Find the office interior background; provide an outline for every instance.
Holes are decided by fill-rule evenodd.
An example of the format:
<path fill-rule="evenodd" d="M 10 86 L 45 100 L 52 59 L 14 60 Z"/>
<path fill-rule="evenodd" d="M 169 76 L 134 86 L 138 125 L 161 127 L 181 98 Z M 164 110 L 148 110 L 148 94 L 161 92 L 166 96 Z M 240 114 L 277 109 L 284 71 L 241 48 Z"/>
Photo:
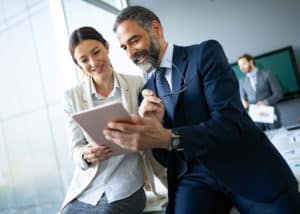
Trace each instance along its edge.
<path fill-rule="evenodd" d="M 69 33 L 81 26 L 93 26 L 103 34 L 110 44 L 110 56 L 116 71 L 126 73 L 141 75 L 140 71 L 127 59 L 125 54 L 120 48 L 117 40 L 112 30 L 114 19 L 119 10 L 128 5 L 140 5 L 148 7 L 158 14 L 164 27 L 166 39 L 171 43 L 186 45 L 203 41 L 209 39 L 216 39 L 221 43 L 230 62 L 235 62 L 238 56 L 244 53 L 256 55 L 291 45 L 295 53 L 298 76 L 300 64 L 300 25 L 299 0 L 257 0 L 249 1 L 229 0 L 225 1 L 215 0 L 110 0 L 103 1 L 98 0 L 0 0 L 0 58 L 1 62 L 0 95 L 1 100 L 0 109 L 0 213 L 22 213 L 39 214 L 56 213 L 59 209 L 72 175 L 73 166 L 71 160 L 64 125 L 62 99 L 64 90 L 72 86 L 80 81 L 82 74 L 73 63 L 67 51 Z M 295 97 L 279 103 L 283 126 L 295 124 L 300 115 L 300 99 Z"/>

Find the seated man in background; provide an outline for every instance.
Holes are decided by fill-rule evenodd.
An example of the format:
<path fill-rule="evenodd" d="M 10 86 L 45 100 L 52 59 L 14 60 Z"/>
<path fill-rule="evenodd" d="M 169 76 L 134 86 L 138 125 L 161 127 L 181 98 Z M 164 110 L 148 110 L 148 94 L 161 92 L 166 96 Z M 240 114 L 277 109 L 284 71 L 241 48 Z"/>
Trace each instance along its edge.
<path fill-rule="evenodd" d="M 278 110 L 276 104 L 283 96 L 281 88 L 276 78 L 272 72 L 267 70 L 259 70 L 255 65 L 253 57 L 248 54 L 244 54 L 238 58 L 238 63 L 240 70 L 246 75 L 239 80 L 240 90 L 240 94 L 243 105 L 245 109 L 249 109 L 249 104 L 253 104 L 265 106 L 274 106 L 275 114 L 277 118 L 275 120 L 273 124 L 263 123 L 255 123 L 259 128 L 264 131 L 270 129 L 278 128 L 281 126 L 280 119 L 280 115 Z"/>

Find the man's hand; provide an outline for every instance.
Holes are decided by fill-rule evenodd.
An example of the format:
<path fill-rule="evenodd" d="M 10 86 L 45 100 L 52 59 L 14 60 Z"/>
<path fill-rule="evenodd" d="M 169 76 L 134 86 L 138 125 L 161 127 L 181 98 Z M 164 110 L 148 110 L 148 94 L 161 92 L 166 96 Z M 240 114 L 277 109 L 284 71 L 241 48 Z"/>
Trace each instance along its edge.
<path fill-rule="evenodd" d="M 267 105 L 265 101 L 258 101 L 256 104 L 260 106 L 266 106 Z"/>
<path fill-rule="evenodd" d="M 247 109 L 248 109 L 249 105 L 249 103 L 244 99 L 242 99 L 242 103 L 244 108 Z"/>
<path fill-rule="evenodd" d="M 172 138 L 172 131 L 169 129 L 165 129 L 157 119 L 152 117 L 148 117 L 142 118 L 137 115 L 131 115 L 132 123 L 112 122 L 109 123 L 107 128 L 103 131 L 106 139 L 113 142 L 117 144 L 121 147 L 131 151 L 137 151 L 146 149 L 157 148 L 163 148 L 168 149 Z"/>
<path fill-rule="evenodd" d="M 83 153 L 83 157 L 85 161 L 89 164 L 94 164 L 99 163 L 99 162 L 107 159 L 112 156 L 112 151 L 106 146 L 101 145 L 97 144 L 90 144 L 92 145 L 88 145 L 88 146 Z"/>
<path fill-rule="evenodd" d="M 164 106 L 160 98 L 157 97 L 154 92 L 148 89 L 144 89 L 142 92 L 143 98 L 143 100 L 139 108 L 139 115 L 142 117 L 150 117 L 155 118 L 159 121 L 161 122 L 164 116 L 164 112 L 165 112 Z"/>

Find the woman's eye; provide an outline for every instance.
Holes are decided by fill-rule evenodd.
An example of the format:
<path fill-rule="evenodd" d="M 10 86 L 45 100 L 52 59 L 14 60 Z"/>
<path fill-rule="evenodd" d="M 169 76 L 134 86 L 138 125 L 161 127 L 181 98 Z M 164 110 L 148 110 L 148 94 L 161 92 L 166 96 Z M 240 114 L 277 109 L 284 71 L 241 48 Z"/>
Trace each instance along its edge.
<path fill-rule="evenodd" d="M 81 63 L 85 64 L 89 61 L 87 59 L 83 59 L 82 58 Z"/>

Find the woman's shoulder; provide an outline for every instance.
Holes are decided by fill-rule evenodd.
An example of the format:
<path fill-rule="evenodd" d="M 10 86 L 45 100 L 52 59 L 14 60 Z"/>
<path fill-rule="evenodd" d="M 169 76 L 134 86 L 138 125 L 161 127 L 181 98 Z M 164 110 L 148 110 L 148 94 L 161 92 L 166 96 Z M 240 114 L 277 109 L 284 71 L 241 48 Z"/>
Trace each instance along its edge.
<path fill-rule="evenodd" d="M 75 96 L 79 96 L 83 94 L 85 85 L 86 84 L 85 82 L 87 81 L 83 80 L 81 82 L 77 84 L 72 87 L 71 87 L 64 91 L 65 98 L 71 98 Z"/>
<path fill-rule="evenodd" d="M 144 85 L 145 81 L 143 77 L 138 75 L 134 75 L 119 73 L 117 73 L 118 79 L 125 82 L 127 86 L 139 85 L 138 86 Z"/>
<path fill-rule="evenodd" d="M 131 80 L 140 81 L 144 81 L 143 77 L 139 75 L 134 75 L 121 73 L 117 73 L 118 76 L 126 80 Z"/>

